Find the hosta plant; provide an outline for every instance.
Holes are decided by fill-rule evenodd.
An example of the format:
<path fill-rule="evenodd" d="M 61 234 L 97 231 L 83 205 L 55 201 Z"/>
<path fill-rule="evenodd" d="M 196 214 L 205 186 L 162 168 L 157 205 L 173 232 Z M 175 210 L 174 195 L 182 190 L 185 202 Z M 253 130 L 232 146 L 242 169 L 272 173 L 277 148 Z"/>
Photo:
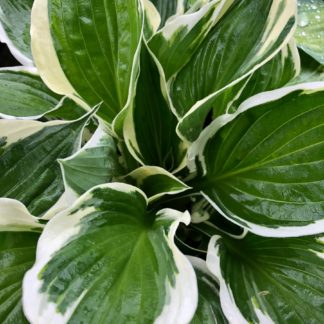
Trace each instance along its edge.
<path fill-rule="evenodd" d="M 0 0 L 0 37 L 21 65 L 0 71 L 0 323 L 166 323 L 170 324 L 195 323 L 322 323 L 324 313 L 324 87 L 324 2 L 318 0 L 175 0 Z"/>

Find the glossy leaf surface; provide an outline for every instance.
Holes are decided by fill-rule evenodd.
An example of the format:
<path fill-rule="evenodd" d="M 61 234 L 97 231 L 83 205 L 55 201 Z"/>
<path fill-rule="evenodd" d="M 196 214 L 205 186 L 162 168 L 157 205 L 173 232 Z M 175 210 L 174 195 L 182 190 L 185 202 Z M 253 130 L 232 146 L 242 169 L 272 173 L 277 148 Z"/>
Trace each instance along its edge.
<path fill-rule="evenodd" d="M 159 69 L 147 49 L 143 45 L 141 56 L 141 72 L 138 80 L 137 91 L 133 107 L 129 111 L 124 123 L 124 137 L 129 150 L 133 155 L 141 164 L 162 167 L 169 171 L 175 170 L 182 164 L 185 157 L 186 149 L 176 133 L 176 129 L 177 120 L 170 108 L 168 102 L 164 97 L 161 89 Z"/>
<path fill-rule="evenodd" d="M 40 234 L 25 232 L 0 232 L 0 315 L 0 321 L 4 324 L 10 324 L 15 323 L 24 324 L 28 323 L 24 315 L 22 307 L 22 282 L 25 272 L 31 268 L 34 262 L 35 258 L 36 245 Z"/>
<path fill-rule="evenodd" d="M 104 102 L 98 114 L 110 124 L 131 98 L 134 89 L 138 60 L 138 51 L 142 35 L 143 21 L 142 7 L 140 1 L 129 0 L 125 1 L 117 0 L 109 1 L 105 0 L 75 1 L 49 0 L 48 6 L 51 34 L 53 38 L 55 50 L 64 73 L 69 82 L 78 94 L 88 105 L 92 106 Z"/>
<path fill-rule="evenodd" d="M 210 127 L 201 138 L 202 142 L 198 140 L 195 147 L 203 147 L 199 158 L 206 176 L 199 180 L 198 186 L 211 203 L 228 218 L 254 232 L 266 236 L 273 235 L 278 236 L 303 235 L 319 233 L 323 231 L 323 211 L 324 205 L 323 184 L 324 122 L 324 97 L 322 91 L 307 94 L 300 91 L 295 91 L 277 100 L 258 105 L 243 112 L 213 135 L 210 134 L 219 127 L 217 119 Z M 266 99 L 262 93 L 250 101 L 251 103 Z"/>
<path fill-rule="evenodd" d="M 215 237 L 210 242 L 207 260 L 207 265 L 211 271 L 220 281 L 220 297 L 223 310 L 229 321 L 233 323 L 310 323 L 314 324 L 321 322 L 324 305 L 324 287 L 322 283 L 324 279 L 323 258 L 323 238 L 311 236 L 307 237 L 278 239 L 274 238 L 265 238 L 250 234 L 241 240 Z"/>
<path fill-rule="evenodd" d="M 31 9 L 33 4 L 33 0 L 1 0 L 0 7 L 0 41 L 7 43 L 8 46 L 14 56 L 21 64 L 31 66 L 33 65 L 30 44 L 30 21 Z"/>
<path fill-rule="evenodd" d="M 89 115 L 73 122 L 53 122 L 45 123 L 33 121 L 22 121 L 0 120 L 0 168 L 2 171 L 0 177 L 0 196 L 16 199 L 25 204 L 33 215 L 39 216 L 52 206 L 59 198 L 63 192 L 63 182 L 59 165 L 56 159 L 68 157 L 79 148 L 80 142 L 80 138 L 84 125 L 88 121 Z"/>
<path fill-rule="evenodd" d="M 72 189 L 76 193 L 80 195 L 97 185 L 111 182 L 113 178 L 118 176 L 121 170 L 118 162 L 118 158 L 116 146 L 112 137 L 106 133 L 99 127 L 87 144 L 80 150 L 72 156 L 62 160 L 59 160 L 62 170 L 65 182 L 65 185 Z"/>
<path fill-rule="evenodd" d="M 296 32 L 295 37 L 300 48 L 310 55 L 320 63 L 324 66 L 324 2 L 321 0 L 298 0 L 298 27 Z"/>
<path fill-rule="evenodd" d="M 24 282 L 24 308 L 29 321 L 52 322 L 72 322 L 123 323 L 128 322 L 187 323 L 193 315 L 197 301 L 197 291 L 194 271 L 189 261 L 179 251 L 174 244 L 173 237 L 179 222 L 189 222 L 189 215 L 172 210 L 164 210 L 155 215 L 146 210 L 147 201 L 143 193 L 136 188 L 125 184 L 113 183 L 94 188 L 81 197 L 72 208 L 52 219 L 41 236 L 38 248 L 36 263 L 26 276 Z"/>

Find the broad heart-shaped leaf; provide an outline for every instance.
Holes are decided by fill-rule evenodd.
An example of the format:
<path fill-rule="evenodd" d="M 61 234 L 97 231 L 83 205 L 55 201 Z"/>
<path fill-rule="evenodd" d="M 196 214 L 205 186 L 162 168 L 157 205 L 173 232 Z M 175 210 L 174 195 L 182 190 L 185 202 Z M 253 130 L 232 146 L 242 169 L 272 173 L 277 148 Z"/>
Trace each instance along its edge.
<path fill-rule="evenodd" d="M 219 92 L 215 95 L 204 101 L 202 104 L 198 102 L 195 109 L 190 113 L 185 116 L 180 121 L 177 128 L 179 133 L 188 140 L 192 142 L 197 139 L 203 128 L 210 122 L 210 117 L 215 118 L 223 114 L 235 112 L 241 103 L 246 99 L 261 92 L 277 89 L 285 85 L 300 73 L 300 59 L 297 47 L 294 41 L 290 41 L 288 45 L 284 46 L 281 51 L 277 54 L 270 61 L 263 65 L 252 74 L 239 82 Z"/>
<path fill-rule="evenodd" d="M 243 79 L 272 58 L 287 43 L 293 32 L 296 9 L 294 4 L 287 0 L 274 1 L 270 0 L 258 1 L 250 0 L 235 1 L 233 5 L 211 30 L 194 54 L 189 63 L 179 72 L 170 86 L 170 90 L 173 103 L 178 115 L 182 117 L 198 107 L 193 107 L 197 102 L 214 95 L 223 88 L 231 86 Z"/>
<path fill-rule="evenodd" d="M 216 278 L 213 276 L 207 267 L 205 261 L 199 258 L 195 257 L 188 257 L 193 266 L 195 270 L 196 275 L 198 284 L 198 292 L 199 296 L 198 303 L 198 307 L 194 316 L 190 324 L 219 324 L 228 323 L 224 315 L 220 305 L 219 290 L 219 285 Z"/>
<path fill-rule="evenodd" d="M 124 123 L 124 135 L 125 141 L 129 150 L 136 159 L 143 165 L 159 166 L 169 171 L 173 171 L 182 167 L 185 159 L 186 148 L 176 133 L 177 120 L 170 108 L 167 101 L 164 97 L 161 88 L 159 71 L 153 58 L 143 44 L 141 55 L 141 72 L 138 80 L 137 91 L 133 105 L 128 113 Z"/>
<path fill-rule="evenodd" d="M 111 182 L 113 178 L 119 176 L 121 172 L 121 168 L 118 161 L 117 149 L 114 141 L 112 137 L 104 132 L 102 128 L 99 127 L 92 137 L 83 148 L 68 158 L 59 160 L 61 167 L 65 184 L 68 187 L 74 191 L 79 196 L 91 188 L 97 185 Z"/>
<path fill-rule="evenodd" d="M 0 315 L 0 322 L 4 324 L 9 324 L 16 323 L 23 324 L 28 323 L 24 315 L 22 307 L 22 281 L 26 271 L 30 269 L 34 262 L 37 242 L 40 234 L 29 232 L 0 232 L 0 233 Z"/>
<path fill-rule="evenodd" d="M 67 122 L 55 121 L 46 123 L 33 121 L 0 120 L 0 197 L 6 197 L 16 199 L 25 204 L 30 212 L 35 216 L 39 216 L 55 204 L 63 192 L 64 188 L 59 165 L 56 159 L 68 157 L 80 147 L 81 135 L 84 127 L 92 113 L 86 115 L 78 120 L 71 122 Z"/>
<path fill-rule="evenodd" d="M 0 117 L 5 118 L 30 119 L 36 119 L 40 118 L 46 114 L 52 113 L 60 108 L 69 109 L 73 115 L 73 113 L 79 115 L 78 112 L 83 111 L 82 116 L 85 112 L 69 99 L 65 99 L 49 90 L 38 75 L 34 73 L 34 71 L 29 68 L 22 68 L 18 67 L 13 69 L 0 69 Z"/>
<path fill-rule="evenodd" d="M 296 236 L 320 233 L 324 230 L 323 210 L 324 206 L 323 178 L 324 130 L 324 92 L 315 89 L 324 90 L 324 83 L 318 83 L 284 88 L 255 96 L 244 102 L 236 114 L 220 116 L 202 134 L 199 140 L 193 144 L 189 154 L 191 159 L 196 159 L 199 168 L 203 170 L 204 175 L 196 180 L 196 184 L 189 184 L 201 190 L 205 196 L 217 210 L 234 222 L 257 234 L 265 236 Z M 310 93 L 296 90 L 308 87 Z"/>
<path fill-rule="evenodd" d="M 194 13 L 190 12 L 175 17 L 167 23 L 159 32 L 155 34 L 149 42 L 149 46 L 160 62 L 163 68 L 165 74 L 166 80 L 169 80 L 171 76 L 180 70 L 190 59 L 195 51 L 202 42 L 204 38 L 219 18 L 221 11 L 226 1 L 214 0 L 202 7 L 199 11 Z M 163 2 L 168 3 L 168 1 Z"/>
<path fill-rule="evenodd" d="M 54 55 L 57 55 L 62 70 L 68 80 L 69 86 L 66 93 L 61 89 L 62 94 L 71 95 L 71 91 L 75 91 L 74 95 L 80 96 L 90 107 L 103 102 L 99 114 L 105 121 L 111 123 L 124 107 L 128 105 L 133 95 L 138 67 L 139 52 L 143 29 L 143 8 L 140 0 L 102 0 L 78 1 L 48 0 L 48 6 L 44 6 L 45 1 L 36 1 L 33 11 L 32 30 L 36 37 L 41 36 L 37 33 L 41 27 L 45 29 L 49 26 L 39 24 L 42 15 L 49 14 L 49 24 L 55 50 Z M 39 45 L 40 40 L 35 39 L 35 57 L 42 59 L 43 52 Z M 43 69 L 46 69 L 40 61 L 34 60 L 41 74 Z M 51 80 L 50 88 L 57 87 L 55 81 Z M 53 52 L 48 62 L 50 64 L 53 57 Z"/>
<path fill-rule="evenodd" d="M 296 32 L 295 37 L 300 48 L 310 55 L 320 63 L 324 65 L 324 2 L 321 0 L 298 0 L 298 27 Z"/>
<path fill-rule="evenodd" d="M 168 323 L 177 324 L 188 323 L 193 316 L 197 303 L 197 288 L 194 270 L 186 257 L 180 253 L 173 241 L 175 232 L 180 222 L 190 223 L 190 214 L 168 209 L 159 211 L 157 214 L 147 211 L 147 201 L 145 195 L 136 187 L 119 183 L 112 183 L 93 188 L 80 198 L 72 208 L 54 217 L 47 225 L 39 241 L 35 266 L 27 273 L 24 282 L 24 292 L 23 301 L 25 313 L 30 322 L 51 323 L 77 323 L 81 322 L 106 323 Z"/>
<path fill-rule="evenodd" d="M 0 41 L 6 43 L 14 57 L 22 64 L 28 66 L 33 66 L 30 44 L 30 17 L 33 0 L 1 0 L 0 7 Z"/>
<path fill-rule="evenodd" d="M 230 323 L 276 323 L 301 324 L 306 323 L 313 324 L 322 323 L 324 304 L 324 275 L 323 260 L 324 254 L 323 237 L 312 236 L 297 238 L 266 238 L 248 234 L 244 239 L 240 240 L 216 236 L 211 240 L 207 257 L 207 266 L 220 282 L 220 296 L 222 308 Z"/>
<path fill-rule="evenodd" d="M 186 184 L 173 175 L 162 168 L 158 167 L 150 166 L 143 166 L 133 171 L 126 176 L 129 183 L 133 183 L 139 188 L 147 195 L 149 202 L 167 194 L 177 194 L 185 191 L 191 188 L 186 185 Z"/>

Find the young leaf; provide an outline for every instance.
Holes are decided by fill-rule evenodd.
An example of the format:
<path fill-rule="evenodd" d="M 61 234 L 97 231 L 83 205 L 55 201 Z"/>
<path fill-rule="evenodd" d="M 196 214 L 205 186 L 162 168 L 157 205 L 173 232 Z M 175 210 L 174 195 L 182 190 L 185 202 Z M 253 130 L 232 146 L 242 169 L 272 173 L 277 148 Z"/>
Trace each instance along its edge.
<path fill-rule="evenodd" d="M 84 147 L 73 155 L 67 158 L 59 160 L 61 167 L 65 185 L 74 191 L 79 196 L 94 186 L 110 182 L 121 173 L 120 166 L 118 162 L 118 158 L 116 146 L 112 137 L 104 132 L 100 126 Z"/>
<path fill-rule="evenodd" d="M 173 104 L 178 116 L 185 118 L 195 112 L 195 117 L 190 119 L 195 120 L 199 114 L 202 106 L 208 104 L 221 92 L 245 79 L 255 71 L 274 57 L 288 42 L 294 30 L 296 8 L 285 0 L 275 1 L 266 0 L 266 1 L 243 0 L 235 2 L 232 6 L 208 34 L 188 64 L 179 72 L 170 86 L 170 91 Z M 195 126 L 188 125 L 189 129 L 195 129 Z M 251 15 L 256 19 L 251 20 Z"/>
<path fill-rule="evenodd" d="M 22 281 L 26 271 L 34 264 L 36 247 L 39 236 L 37 233 L 25 232 L 0 232 L 0 315 L 0 322 L 4 324 L 9 324 L 13 323 L 26 324 L 28 323 L 24 315 L 22 307 Z"/>
<path fill-rule="evenodd" d="M 224 324 L 228 323 L 225 317 L 221 308 L 219 294 L 219 285 L 216 278 L 212 274 L 207 267 L 205 261 L 199 258 L 195 257 L 188 257 L 194 268 L 196 274 L 198 286 L 198 295 L 199 293 L 198 306 L 195 315 L 190 323 L 193 324 Z"/>
<path fill-rule="evenodd" d="M 31 9 L 33 4 L 33 0 L 1 0 L 0 7 L 0 41 L 6 43 L 14 57 L 22 64 L 26 66 L 33 66 L 30 44 L 30 21 Z"/>
<path fill-rule="evenodd" d="M 321 0 L 298 0 L 298 27 L 296 32 L 295 37 L 300 48 L 310 55 L 320 63 L 324 65 L 324 2 Z"/>
<path fill-rule="evenodd" d="M 283 86 L 300 73 L 300 60 L 297 48 L 295 42 L 291 41 L 288 45 L 283 48 L 275 57 L 255 71 L 253 74 L 232 86 L 220 92 L 210 100 L 205 101 L 198 109 L 187 115 L 179 122 L 178 131 L 188 140 L 193 141 L 197 139 L 207 120 L 209 123 L 208 116 L 212 109 L 212 117 L 215 118 L 223 114 L 235 112 L 241 103 L 245 100 L 254 95 L 264 91 L 274 90 Z"/>
<path fill-rule="evenodd" d="M 229 322 L 234 323 L 294 323 L 298 324 L 309 323 L 320 323 L 322 319 L 324 303 L 324 288 L 323 284 L 324 279 L 323 258 L 323 238 L 314 236 L 307 237 L 278 239 L 279 238 L 265 238 L 250 234 L 240 241 L 226 237 L 214 236 L 210 243 L 207 258 L 207 265 L 211 272 L 220 280 L 220 296 L 222 308 Z"/>
<path fill-rule="evenodd" d="M 322 177 L 324 145 L 324 100 L 323 91 L 317 91 L 315 85 L 323 90 L 324 84 L 320 83 L 285 88 L 253 97 L 243 103 L 236 114 L 220 116 L 213 124 L 203 132 L 200 139 L 191 148 L 190 159 L 197 159 L 205 175 L 197 181 L 197 186 L 216 209 L 229 219 L 255 233 L 265 236 L 296 236 L 320 233 L 324 230 L 323 210 L 324 206 L 323 183 Z M 310 91 L 296 91 L 307 87 Z"/>
<path fill-rule="evenodd" d="M 47 123 L 32 121 L 0 120 L 0 168 L 2 171 L 0 175 L 0 196 L 16 199 L 25 204 L 30 212 L 35 216 L 39 216 L 55 204 L 63 192 L 63 183 L 59 165 L 56 159 L 68 157 L 80 147 L 80 138 L 84 127 L 91 115 L 88 114 L 78 120 L 70 122 L 55 121 Z"/>
<path fill-rule="evenodd" d="M 126 178 L 130 183 L 134 182 L 138 188 L 144 191 L 150 201 L 154 200 L 166 194 L 177 194 L 185 191 L 191 188 L 171 174 L 162 168 L 158 167 L 150 166 L 143 166 L 133 171 L 126 176 Z"/>
<path fill-rule="evenodd" d="M 148 165 L 159 166 L 169 171 L 173 171 L 182 167 L 185 159 L 186 148 L 176 133 L 175 129 L 177 124 L 177 120 L 169 107 L 167 100 L 164 98 L 160 84 L 160 75 L 156 63 L 144 45 L 141 54 L 141 72 L 138 80 L 137 91 L 132 108 L 128 112 L 124 125 L 124 135 L 125 141 L 129 150 L 136 159 L 143 165 Z"/>
<path fill-rule="evenodd" d="M 162 66 L 167 80 L 182 68 L 185 64 L 189 62 L 193 54 L 202 42 L 210 30 L 220 17 L 221 11 L 225 3 L 225 0 L 214 0 L 204 6 L 198 11 L 194 13 L 189 12 L 175 17 L 162 28 L 149 42 L 149 46 L 153 53 L 155 54 Z M 168 3 L 168 1 L 163 2 Z"/>
<path fill-rule="evenodd" d="M 197 289 L 194 271 L 189 261 L 176 247 L 173 240 L 175 232 L 180 222 L 189 223 L 190 219 L 189 214 L 168 209 L 162 210 L 155 215 L 146 210 L 147 202 L 145 195 L 138 189 L 129 185 L 117 183 L 112 183 L 93 188 L 79 199 L 71 209 L 54 217 L 47 225 L 39 241 L 36 263 L 25 277 L 23 302 L 26 315 L 30 322 L 81 322 L 116 323 L 134 322 L 149 323 L 188 323 L 194 314 L 197 302 Z"/>

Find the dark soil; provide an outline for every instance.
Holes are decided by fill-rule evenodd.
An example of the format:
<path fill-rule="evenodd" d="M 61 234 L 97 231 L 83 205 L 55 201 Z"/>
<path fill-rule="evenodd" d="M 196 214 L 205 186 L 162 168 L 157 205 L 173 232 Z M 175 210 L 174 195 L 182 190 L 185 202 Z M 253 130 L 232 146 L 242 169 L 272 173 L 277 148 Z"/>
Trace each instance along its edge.
<path fill-rule="evenodd" d="M 16 66 L 21 65 L 11 54 L 6 44 L 0 43 L 0 67 Z"/>

